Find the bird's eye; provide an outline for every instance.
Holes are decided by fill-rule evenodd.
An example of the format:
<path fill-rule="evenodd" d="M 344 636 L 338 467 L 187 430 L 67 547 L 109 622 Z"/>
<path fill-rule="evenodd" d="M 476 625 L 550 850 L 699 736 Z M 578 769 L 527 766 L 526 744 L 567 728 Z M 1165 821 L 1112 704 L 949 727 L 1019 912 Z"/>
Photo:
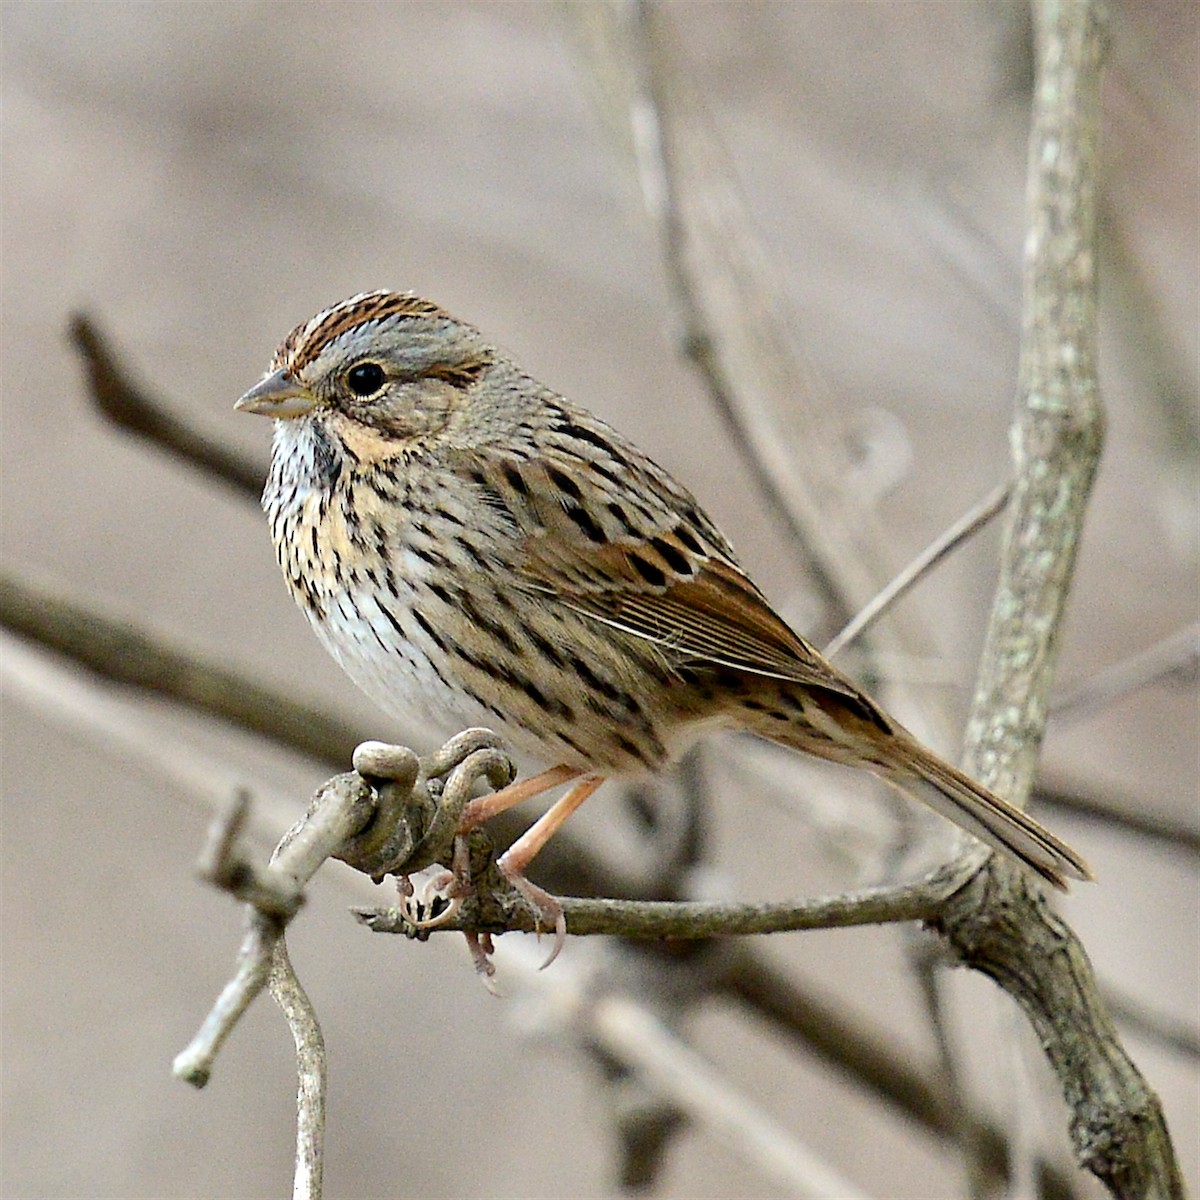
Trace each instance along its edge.
<path fill-rule="evenodd" d="M 348 388 L 354 395 L 363 398 L 373 395 L 381 389 L 386 379 L 384 369 L 376 362 L 363 362 L 355 365 L 348 370 L 345 377 Z"/>

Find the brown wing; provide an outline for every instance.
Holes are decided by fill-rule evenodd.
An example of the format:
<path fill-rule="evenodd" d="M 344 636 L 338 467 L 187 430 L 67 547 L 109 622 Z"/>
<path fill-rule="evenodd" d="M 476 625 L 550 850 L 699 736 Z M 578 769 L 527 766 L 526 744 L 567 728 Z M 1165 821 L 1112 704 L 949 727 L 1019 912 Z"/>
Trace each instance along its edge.
<path fill-rule="evenodd" d="M 573 411 L 568 433 L 553 437 L 554 423 L 524 455 L 473 455 L 473 474 L 491 502 L 511 512 L 520 537 L 518 568 L 525 581 L 581 614 L 659 646 L 677 663 L 723 665 L 763 676 L 813 685 L 857 698 L 859 694 L 772 610 L 765 598 L 738 566 L 731 547 L 685 489 L 601 422 Z M 589 435 L 581 450 L 580 429 Z"/>
<path fill-rule="evenodd" d="M 853 696 L 857 693 L 829 669 L 810 646 L 773 611 L 756 587 L 736 566 L 710 558 L 691 578 L 672 581 L 663 589 L 649 589 L 643 584 L 632 591 L 616 586 L 600 593 L 560 597 L 577 611 L 658 643 L 684 660 L 727 666 L 768 677 L 823 687 Z"/>

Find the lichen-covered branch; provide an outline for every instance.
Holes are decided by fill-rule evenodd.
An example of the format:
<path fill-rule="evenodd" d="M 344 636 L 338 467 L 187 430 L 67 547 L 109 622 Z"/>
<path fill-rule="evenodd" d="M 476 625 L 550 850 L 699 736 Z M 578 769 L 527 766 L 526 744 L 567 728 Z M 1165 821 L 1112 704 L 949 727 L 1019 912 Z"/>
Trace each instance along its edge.
<path fill-rule="evenodd" d="M 1035 0 L 1037 70 L 1029 160 L 1019 403 L 1012 430 L 1014 480 L 1000 576 L 967 738 L 966 769 L 1017 804 L 1030 792 L 1046 723 L 1053 668 L 1090 490 L 1104 435 L 1096 366 L 1096 204 L 1101 63 L 1106 43 L 1101 7 L 1091 0 Z M 1020 1004 L 1031 1022 L 1060 1081 L 1070 1112 L 1071 1133 L 1079 1160 L 1121 1198 L 1181 1197 L 1182 1183 L 1158 1100 L 1124 1051 L 1079 939 L 1022 873 L 992 857 L 944 907 L 936 923 L 962 961 L 996 980 Z"/>

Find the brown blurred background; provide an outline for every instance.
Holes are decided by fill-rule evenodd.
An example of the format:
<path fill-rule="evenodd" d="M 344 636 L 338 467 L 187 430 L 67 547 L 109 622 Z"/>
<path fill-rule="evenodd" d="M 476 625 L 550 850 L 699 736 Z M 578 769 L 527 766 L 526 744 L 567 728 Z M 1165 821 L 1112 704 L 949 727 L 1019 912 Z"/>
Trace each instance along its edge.
<path fill-rule="evenodd" d="M 280 586 L 261 514 L 240 498 L 106 427 L 89 407 L 64 331 L 72 309 L 94 313 L 145 380 L 208 431 L 265 459 L 269 430 L 230 409 L 295 322 L 353 291 L 412 287 L 484 328 L 540 377 L 609 418 L 694 488 L 769 594 L 805 630 L 828 635 L 812 594 L 696 380 L 680 360 L 656 246 L 631 175 L 606 133 L 564 10 L 551 4 L 7 3 L 3 7 L 3 562 L 396 737 L 325 656 Z M 897 567 L 1005 475 L 1016 365 L 1029 34 L 1023 5 L 924 3 L 677 4 L 668 9 L 678 46 L 720 129 L 785 290 L 793 330 L 849 442 L 885 448 L 867 463 Z M 229 973 L 241 928 L 235 905 L 192 880 L 207 818 L 187 796 L 52 721 L 13 692 L 3 710 L 3 1195 L 10 1197 L 253 1197 L 285 1194 L 290 1168 L 294 1079 L 288 1035 L 265 999 L 236 1033 L 203 1094 L 172 1080 L 168 1068 Z M 1106 96 L 1102 380 L 1110 424 L 1058 675 L 1065 687 L 1197 620 L 1198 19 L 1189 2 L 1115 3 Z M 333 1063 L 327 1187 L 334 1196 L 598 1196 L 612 1193 L 613 1140 L 595 1067 L 567 1039 L 531 1035 L 517 1005 L 484 994 L 456 937 L 418 945 L 367 935 L 344 914 L 353 898 L 337 868 L 324 871 L 292 936 L 293 957 L 322 1017 Z M 965 1194 L 956 1158 L 818 1064 L 788 1053 L 740 1014 L 714 1003 L 688 1024 L 697 1047 L 870 1195 L 920 1198 Z M 1101 881 L 1064 903 L 1102 975 L 1157 1012 L 1195 1023 L 1199 946 L 1194 857 L 1086 820 L 1054 822 L 1092 860 Z M 1197 828 L 1195 674 L 1150 685 L 1048 735 L 1046 771 L 1122 805 Z M 896 930 L 775 937 L 763 949 L 924 1064 L 933 1053 Z M 809 846 L 804 823 L 751 795 L 722 790 L 715 799 L 714 867 L 727 894 L 785 897 L 849 882 Z M 964 713 L 994 576 L 998 534 L 985 532 L 907 602 L 929 614 L 956 713 Z M 166 706 L 144 701 L 144 720 L 229 759 L 302 805 L 324 772 Z M 703 1132 L 674 1146 L 660 1194 L 704 1198 L 778 1194 Z M 1197 1062 L 1133 1031 L 1127 1045 L 1161 1094 L 1188 1174 L 1200 1166 Z M 962 979 L 955 1006 L 982 1062 L 1018 1029 L 981 979 Z M 1066 1116 L 1034 1052 L 1030 1074 L 1060 1150 Z M 582 816 L 598 831 L 621 816 L 601 795 Z"/>

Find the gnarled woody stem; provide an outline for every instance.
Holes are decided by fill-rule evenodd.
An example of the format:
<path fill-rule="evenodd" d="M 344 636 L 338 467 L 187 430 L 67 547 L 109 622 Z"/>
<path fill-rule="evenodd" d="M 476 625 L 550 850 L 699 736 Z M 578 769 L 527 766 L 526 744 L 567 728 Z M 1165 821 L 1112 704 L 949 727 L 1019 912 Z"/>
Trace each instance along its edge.
<path fill-rule="evenodd" d="M 1099 4 L 1089 0 L 1040 0 L 1034 5 L 1038 64 L 1029 155 L 1020 399 L 1012 430 L 1014 481 L 999 581 L 967 738 L 966 769 L 1000 794 L 1021 803 L 1032 785 L 1044 729 L 1058 641 L 1088 498 L 1102 445 L 1104 424 L 1096 376 L 1095 204 L 1100 73 L 1106 34 Z M 1077 1155 L 1120 1198 L 1179 1197 L 1184 1189 L 1158 1100 L 1122 1048 L 1082 945 L 1068 925 L 1050 911 L 1043 894 L 1011 865 L 993 858 L 944 907 L 936 923 L 964 962 L 992 977 L 1017 1000 L 1033 1025 L 1062 1086 Z"/>

